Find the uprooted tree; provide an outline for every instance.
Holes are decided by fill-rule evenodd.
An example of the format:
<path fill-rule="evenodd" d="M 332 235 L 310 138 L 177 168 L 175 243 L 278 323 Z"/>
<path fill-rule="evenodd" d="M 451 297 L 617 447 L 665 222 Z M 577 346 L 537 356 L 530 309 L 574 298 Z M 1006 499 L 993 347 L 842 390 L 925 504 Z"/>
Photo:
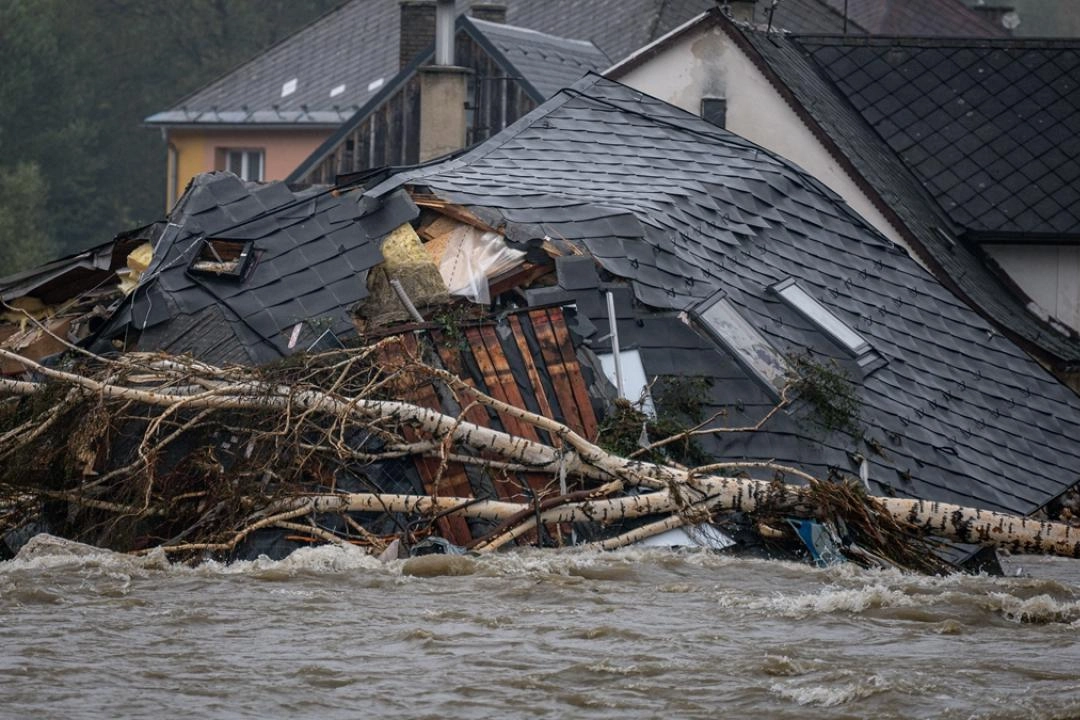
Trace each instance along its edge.
<path fill-rule="evenodd" d="M 611 453 L 559 422 L 489 397 L 442 367 L 414 355 L 393 366 L 384 362 L 389 339 L 365 347 L 297 357 L 263 368 L 215 367 L 189 358 L 135 353 L 109 358 L 76 353 L 62 369 L 47 367 L 0 349 L 0 356 L 23 363 L 31 380 L 0 379 L 0 534 L 45 515 L 58 519 L 70 537 L 129 552 L 161 547 L 173 557 L 193 559 L 232 552 L 254 532 L 272 528 L 314 541 L 358 544 L 379 553 L 395 538 L 409 544 L 439 531 L 452 517 L 481 523 L 468 548 L 484 554 L 516 542 L 564 537 L 564 529 L 589 526 L 598 529 L 590 541 L 601 548 L 615 548 L 676 527 L 709 521 L 721 513 L 739 511 L 753 518 L 764 535 L 783 534 L 781 518 L 806 517 L 840 522 L 853 540 L 844 551 L 856 561 L 937 572 L 943 568 L 928 550 L 928 536 L 1006 548 L 1012 551 L 1080 557 L 1080 528 L 936 502 L 868 496 L 859 484 L 818 480 L 797 469 L 761 462 L 720 463 L 691 468 L 672 463 L 645 462 Z M 428 462 L 434 477 L 426 493 L 389 491 L 369 470 L 387 462 Z M 450 463 L 458 463 L 521 492 L 481 497 L 446 492 L 440 481 Z M 490 407 L 541 433 L 545 443 L 466 420 L 469 408 Z M 455 416 L 407 400 L 416 384 L 432 385 L 462 411 Z M 525 474 L 549 478 L 544 492 L 529 491 L 518 479 Z"/>

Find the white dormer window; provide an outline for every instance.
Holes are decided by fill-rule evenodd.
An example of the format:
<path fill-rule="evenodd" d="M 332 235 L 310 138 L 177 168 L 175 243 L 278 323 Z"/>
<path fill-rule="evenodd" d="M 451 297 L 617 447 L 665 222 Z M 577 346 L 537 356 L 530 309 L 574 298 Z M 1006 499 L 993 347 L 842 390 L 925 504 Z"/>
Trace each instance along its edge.
<path fill-rule="evenodd" d="M 853 356 L 858 358 L 873 350 L 867 340 L 797 284 L 793 278 L 788 278 L 770 288 L 786 303 L 822 330 L 833 340 L 843 347 Z"/>

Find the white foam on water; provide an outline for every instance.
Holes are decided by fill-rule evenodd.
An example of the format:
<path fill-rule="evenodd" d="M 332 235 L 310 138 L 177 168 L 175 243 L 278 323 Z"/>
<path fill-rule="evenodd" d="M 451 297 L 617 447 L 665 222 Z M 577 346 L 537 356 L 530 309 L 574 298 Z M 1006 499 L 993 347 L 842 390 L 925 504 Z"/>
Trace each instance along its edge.
<path fill-rule="evenodd" d="M 920 604 L 919 596 L 912 596 L 905 591 L 880 584 L 873 584 L 855 588 L 827 588 L 818 592 L 748 598 L 743 594 L 735 592 L 722 593 L 718 601 L 722 607 L 733 607 L 764 611 L 782 617 L 805 617 L 813 614 L 840 613 L 860 613 L 872 608 L 897 607 L 911 607 Z"/>
<path fill-rule="evenodd" d="M 1006 593 L 991 592 L 986 595 L 986 609 L 997 612 L 1008 621 L 1019 623 L 1063 623 L 1072 628 L 1080 629 L 1080 601 L 1054 599 L 1047 593 L 1025 598 Z"/>
<path fill-rule="evenodd" d="M 770 686 L 770 690 L 785 699 L 803 706 L 810 705 L 824 707 L 833 707 L 864 698 L 888 689 L 888 685 L 878 675 L 872 675 L 854 682 L 845 682 L 829 681 L 828 683 L 798 684 L 792 682 L 786 683 L 776 683 Z"/>

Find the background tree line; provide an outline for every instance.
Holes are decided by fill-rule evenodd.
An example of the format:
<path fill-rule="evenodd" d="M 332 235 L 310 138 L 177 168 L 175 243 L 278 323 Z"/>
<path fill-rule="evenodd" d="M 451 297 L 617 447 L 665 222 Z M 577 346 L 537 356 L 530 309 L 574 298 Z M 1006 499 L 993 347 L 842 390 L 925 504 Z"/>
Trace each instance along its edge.
<path fill-rule="evenodd" d="M 0 277 L 109 240 L 116 232 L 160 218 L 165 188 L 165 148 L 158 131 L 141 126 L 144 117 L 174 105 L 176 101 L 340 4 L 337 0 L 0 0 Z"/>

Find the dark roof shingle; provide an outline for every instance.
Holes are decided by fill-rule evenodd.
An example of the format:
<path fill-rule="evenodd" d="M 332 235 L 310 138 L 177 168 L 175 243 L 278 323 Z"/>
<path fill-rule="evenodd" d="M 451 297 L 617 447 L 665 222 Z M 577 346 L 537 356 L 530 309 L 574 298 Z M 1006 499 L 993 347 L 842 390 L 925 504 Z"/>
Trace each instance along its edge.
<path fill-rule="evenodd" d="M 572 84 L 591 71 L 601 71 L 611 64 L 609 58 L 590 42 L 563 38 L 520 27 L 469 18 L 469 22 L 490 42 L 500 51 L 518 75 L 538 91 L 541 97 L 546 98 L 563 88 Z"/>
<path fill-rule="evenodd" d="M 1065 41 L 933 41 L 887 38 L 858 39 L 801 37 L 797 40 L 825 75 L 919 178 L 957 225 L 977 233 L 1008 233 L 1049 235 L 1080 234 L 1080 197 L 1073 189 L 1080 185 L 1080 43 Z"/>

